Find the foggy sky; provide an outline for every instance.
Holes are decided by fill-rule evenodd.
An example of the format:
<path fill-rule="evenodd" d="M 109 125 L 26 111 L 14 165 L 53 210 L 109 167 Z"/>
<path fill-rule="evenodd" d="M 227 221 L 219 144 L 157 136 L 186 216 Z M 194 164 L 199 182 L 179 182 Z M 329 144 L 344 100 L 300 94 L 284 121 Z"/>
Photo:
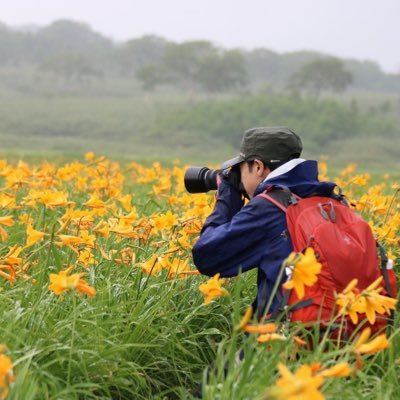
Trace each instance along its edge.
<path fill-rule="evenodd" d="M 118 41 L 139 37 L 145 34 L 155 34 L 177 42 L 195 39 L 206 39 L 224 48 L 243 48 L 250 49 L 262 47 L 281 52 L 304 50 L 314 50 L 341 57 L 375 61 L 387 72 L 400 72 L 400 0 L 0 0 L 0 21 L 11 26 L 19 26 L 32 23 L 43 26 L 61 18 L 66 18 L 87 23 L 95 30 Z"/>

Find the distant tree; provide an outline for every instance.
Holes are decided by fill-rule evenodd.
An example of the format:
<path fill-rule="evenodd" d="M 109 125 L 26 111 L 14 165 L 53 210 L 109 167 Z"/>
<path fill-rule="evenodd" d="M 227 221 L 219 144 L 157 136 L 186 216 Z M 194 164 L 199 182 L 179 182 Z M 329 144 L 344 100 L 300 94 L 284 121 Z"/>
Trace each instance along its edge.
<path fill-rule="evenodd" d="M 165 69 L 162 66 L 153 64 L 148 64 L 138 69 L 136 73 L 136 78 L 141 82 L 143 90 L 153 90 L 157 86 L 168 81 L 167 80 Z"/>
<path fill-rule="evenodd" d="M 147 65 L 156 65 L 160 64 L 165 48 L 168 43 L 168 41 L 160 37 L 153 35 L 147 35 L 140 38 L 130 40 L 119 47 L 116 53 L 116 61 L 118 64 L 118 69 L 126 76 L 134 76 L 138 70 Z"/>
<path fill-rule="evenodd" d="M 102 77 L 102 74 L 100 70 L 96 68 L 90 59 L 82 54 L 71 52 L 66 52 L 57 54 L 45 60 L 39 67 L 40 72 L 53 74 L 55 77 L 60 78 L 65 82 L 70 81 L 77 81 L 82 82 L 93 78 L 98 79 Z"/>
<path fill-rule="evenodd" d="M 295 93 L 306 91 L 318 94 L 325 90 L 343 90 L 351 83 L 351 89 L 398 94 L 400 90 L 400 74 L 385 74 L 377 63 L 368 61 L 326 59 L 322 53 L 306 51 L 279 53 L 263 48 L 248 51 L 240 50 L 245 64 L 245 74 L 243 74 L 236 59 L 232 63 L 228 61 L 224 64 L 229 50 L 217 47 L 209 41 L 194 41 L 178 44 L 154 35 L 139 37 L 120 44 L 94 31 L 88 25 L 68 20 L 60 20 L 41 28 L 12 28 L 0 22 L 0 70 L 12 68 L 12 75 L 8 74 L 8 83 L 0 82 L 11 87 L 22 87 L 20 76 L 30 81 L 31 72 L 40 65 L 55 63 L 60 54 L 80 54 L 90 61 L 90 69 L 100 71 L 118 85 L 123 80 L 139 76 L 144 86 L 150 88 L 162 83 L 166 82 L 184 90 L 204 90 L 209 91 L 230 90 L 241 86 L 242 77 L 246 74 L 250 87 L 257 91 L 279 91 L 287 87 L 289 79 Z M 74 72 L 66 73 L 72 69 L 64 67 L 65 76 L 76 76 Z M 78 73 L 81 77 L 95 75 L 88 73 Z M 333 70 L 329 70 L 326 64 L 330 64 Z M 60 78 L 62 73 L 56 72 Z"/>
<path fill-rule="evenodd" d="M 169 79 L 171 83 L 186 89 L 195 89 L 198 85 L 198 81 L 199 71 L 201 67 L 202 60 L 217 55 L 217 50 L 210 41 L 191 41 L 180 44 L 171 43 L 167 46 L 162 61 Z"/>
<path fill-rule="evenodd" d="M 244 56 L 249 77 L 252 81 L 257 83 L 262 82 L 268 82 L 275 81 L 278 76 L 279 76 L 281 68 L 281 56 L 277 53 L 267 49 L 259 48 L 248 52 L 246 52 Z"/>
<path fill-rule="evenodd" d="M 307 91 L 317 96 L 323 91 L 329 91 L 340 92 L 345 90 L 352 81 L 352 74 L 343 68 L 343 64 L 339 59 L 331 57 L 316 60 L 306 64 L 297 72 L 291 77 L 289 85 L 291 87 Z"/>
<path fill-rule="evenodd" d="M 156 65 L 152 64 L 144 66 L 137 71 L 136 77 L 142 82 L 143 88 L 150 89 L 161 83 L 168 83 L 185 90 L 204 90 L 210 92 L 224 91 L 242 87 L 247 84 L 247 75 L 244 58 L 241 52 L 233 50 L 225 52 L 213 46 L 210 42 L 204 41 L 192 41 L 180 44 L 170 43 L 165 47 L 165 51 L 160 64 Z"/>
<path fill-rule="evenodd" d="M 30 55 L 33 60 L 41 62 L 45 59 L 55 56 L 61 53 L 79 53 L 84 54 L 88 58 L 102 62 L 114 49 L 114 43 L 109 39 L 95 32 L 87 24 L 66 20 L 59 20 L 33 34 L 28 34 L 27 37 L 30 41 L 26 43 L 31 47 L 25 50 Z"/>
<path fill-rule="evenodd" d="M 205 90 L 211 92 L 225 91 L 243 87 L 247 84 L 248 80 L 244 59 L 242 55 L 239 51 L 231 50 L 233 51 L 227 51 L 221 54 L 213 54 L 206 57 L 200 61 L 199 69 L 196 78 L 200 86 Z"/>
<path fill-rule="evenodd" d="M 22 33 L 14 31 L 9 28 L 4 24 L 0 23 L 0 65 L 15 65 L 19 64 L 22 60 L 23 48 L 23 42 L 24 36 Z"/>
<path fill-rule="evenodd" d="M 291 76 L 306 64 L 321 58 L 321 54 L 319 53 L 308 51 L 299 51 L 279 54 L 279 53 L 263 48 L 258 48 L 251 51 L 243 52 L 245 59 L 250 83 L 254 85 L 265 84 L 274 89 L 282 89 L 287 86 Z"/>
<path fill-rule="evenodd" d="M 400 74 L 396 76 L 384 73 L 378 63 L 369 61 L 343 60 L 346 69 L 352 73 L 353 77 L 352 87 L 356 89 L 361 89 L 373 91 L 390 91 L 396 93 L 400 93 Z"/>

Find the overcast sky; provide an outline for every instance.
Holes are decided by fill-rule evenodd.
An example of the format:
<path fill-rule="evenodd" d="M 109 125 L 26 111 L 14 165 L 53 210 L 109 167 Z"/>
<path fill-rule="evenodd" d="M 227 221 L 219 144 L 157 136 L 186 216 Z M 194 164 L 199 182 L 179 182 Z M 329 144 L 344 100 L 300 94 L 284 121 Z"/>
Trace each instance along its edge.
<path fill-rule="evenodd" d="M 400 0 L 0 0 L 0 21 L 12 26 L 18 26 L 32 23 L 42 25 L 46 25 L 57 19 L 66 18 L 88 23 L 93 29 L 117 40 L 123 40 L 139 37 L 145 34 L 154 34 L 179 42 L 194 39 L 205 39 L 223 47 L 230 48 L 237 47 L 249 49 L 263 47 L 280 52 L 303 50 L 314 50 L 342 57 L 377 61 L 386 72 L 400 72 Z"/>

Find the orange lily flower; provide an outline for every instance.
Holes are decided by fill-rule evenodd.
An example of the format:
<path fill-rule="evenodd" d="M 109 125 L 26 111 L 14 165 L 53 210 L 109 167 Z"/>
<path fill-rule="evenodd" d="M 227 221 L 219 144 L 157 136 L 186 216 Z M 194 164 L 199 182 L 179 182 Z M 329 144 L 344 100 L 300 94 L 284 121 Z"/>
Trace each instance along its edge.
<path fill-rule="evenodd" d="M 184 261 L 180 258 L 174 258 L 169 264 L 167 267 L 168 271 L 168 276 L 169 278 L 173 278 L 177 276 L 182 277 L 186 271 L 189 271 L 188 263 L 189 259 L 187 257 Z"/>
<path fill-rule="evenodd" d="M 277 331 L 278 327 L 275 323 L 270 323 L 266 324 L 259 324 L 251 325 L 247 324 L 244 328 L 243 330 L 248 333 L 268 334 L 274 333 Z"/>
<path fill-rule="evenodd" d="M 129 194 L 125 194 L 127 195 L 121 196 L 117 199 L 122 205 L 124 209 L 128 212 L 130 212 L 132 209 L 132 196 Z"/>
<path fill-rule="evenodd" d="M 76 290 L 79 292 L 85 293 L 93 297 L 96 293 L 95 289 L 89 286 L 85 280 L 80 278 L 86 274 L 84 273 L 79 273 L 68 275 L 71 269 L 70 267 L 68 270 L 62 271 L 58 274 L 50 274 L 50 281 L 51 283 L 48 287 L 48 289 L 53 291 L 56 295 L 60 295 L 66 291 L 72 290 Z"/>
<path fill-rule="evenodd" d="M 304 286 L 312 286 L 318 279 L 317 275 L 320 273 L 322 265 L 317 261 L 313 248 L 306 248 L 305 254 L 299 253 L 300 254 L 292 253 L 284 263 L 293 263 L 294 265 L 288 268 L 292 268 L 292 277 L 282 286 L 286 289 L 294 289 L 299 299 L 304 298 Z"/>
<path fill-rule="evenodd" d="M 383 277 L 381 276 L 376 280 L 369 286 L 361 292 L 360 297 L 364 298 L 365 304 L 365 311 L 368 321 L 372 324 L 374 324 L 376 319 L 376 313 L 385 314 L 385 313 L 390 314 L 390 310 L 395 310 L 395 306 L 397 302 L 397 300 L 393 298 L 385 296 L 379 294 L 382 290 L 381 284 Z"/>
<path fill-rule="evenodd" d="M 287 340 L 287 337 L 283 335 L 275 333 L 266 333 L 268 334 L 263 334 L 258 337 L 257 340 L 259 343 L 263 343 L 273 341 L 283 341 Z"/>
<path fill-rule="evenodd" d="M 368 327 L 364 329 L 360 336 L 354 344 L 353 347 L 353 351 L 359 354 L 372 354 L 377 352 L 383 349 L 389 348 L 390 344 L 384 332 L 373 339 L 371 341 L 367 342 L 371 334 L 371 329 Z"/>
<path fill-rule="evenodd" d="M 123 226 L 118 225 L 109 230 L 115 233 L 120 236 L 125 237 L 132 238 L 136 238 L 138 237 L 138 233 L 137 232 L 132 226 L 127 226 L 129 227 Z"/>
<path fill-rule="evenodd" d="M 223 280 L 222 278 L 219 278 L 220 274 L 218 273 L 211 278 L 205 283 L 200 284 L 199 286 L 199 290 L 205 295 L 204 304 L 209 304 L 213 299 L 221 296 L 225 296 L 229 295 L 228 291 L 225 288 L 221 287 Z"/>
<path fill-rule="evenodd" d="M 86 152 L 84 156 L 87 161 L 93 161 L 95 157 L 95 153 L 93 152 Z"/>
<path fill-rule="evenodd" d="M 153 254 L 151 258 L 148 261 L 144 262 L 138 264 L 142 271 L 149 275 L 156 275 L 160 273 L 165 265 L 165 259 L 155 254 Z"/>
<path fill-rule="evenodd" d="M 358 323 L 358 313 L 365 313 L 370 324 L 374 324 L 376 320 L 376 313 L 383 314 L 390 314 L 390 310 L 394 310 L 397 300 L 389 297 L 378 294 L 382 291 L 381 284 L 383 277 L 379 277 L 369 286 L 360 293 L 356 287 L 358 282 L 357 279 L 353 279 L 343 291 L 343 292 L 337 295 L 336 304 L 340 306 L 339 314 L 344 315 L 349 315 L 353 323 Z"/>
<path fill-rule="evenodd" d="M 78 251 L 73 247 L 84 244 L 86 243 L 79 237 L 71 235 L 67 235 L 61 234 L 57 236 L 60 238 L 60 242 L 55 242 L 55 244 L 61 247 L 63 246 L 67 246 L 68 247 L 76 253 L 78 254 Z"/>
<path fill-rule="evenodd" d="M 27 236 L 27 241 L 25 247 L 29 247 L 41 240 L 43 239 L 45 233 L 35 230 L 30 223 L 29 225 L 28 223 L 26 232 Z"/>
<path fill-rule="evenodd" d="M 322 376 L 316 375 L 311 367 L 307 365 L 302 365 L 295 373 L 291 373 L 287 367 L 279 362 L 277 367 L 281 376 L 277 381 L 275 387 L 268 391 L 266 398 L 271 397 L 275 399 L 286 400 L 304 399 L 311 400 L 322 400 L 325 398 L 319 390 L 325 380 Z"/>
<path fill-rule="evenodd" d="M 95 288 L 92 287 L 88 285 L 88 284 L 85 280 L 81 279 L 79 279 L 78 286 L 77 284 L 76 290 L 81 293 L 83 293 L 91 297 L 93 297 L 96 295 L 96 291 Z"/>
<path fill-rule="evenodd" d="M 10 282 L 12 283 L 15 282 L 16 278 L 16 273 L 14 267 L 11 265 L 0 265 L 0 276 L 6 279 Z M 6 271 L 7 271 L 8 269 L 9 273 L 3 272 Z"/>
<path fill-rule="evenodd" d="M 345 377 L 349 376 L 352 372 L 352 370 L 347 362 L 341 362 L 332 367 L 327 369 L 320 372 L 319 375 L 325 378 L 336 377 Z"/>
<path fill-rule="evenodd" d="M 0 234 L 2 241 L 6 241 L 8 237 L 8 233 L 7 232 L 1 225 L 9 226 L 9 227 L 13 225 L 14 223 L 13 217 L 11 216 L 2 216 L 4 217 L 0 217 Z"/>
<path fill-rule="evenodd" d="M 3 216 L 1 217 L 0 218 L 0 225 L 4 225 L 9 227 L 13 225 L 14 223 L 14 217 L 12 216 Z"/>
<path fill-rule="evenodd" d="M 3 262 L 8 265 L 16 265 L 21 266 L 22 262 L 22 260 L 19 256 L 23 248 L 17 244 L 16 244 L 10 248 L 8 252 L 3 258 L 2 262 Z"/>
<path fill-rule="evenodd" d="M 359 298 L 359 292 L 356 288 L 358 281 L 357 279 L 352 279 L 343 291 L 336 296 L 336 304 L 340 307 L 339 312 L 340 315 L 349 315 L 353 323 L 356 324 L 358 323 L 358 313 L 364 312 L 365 310 L 362 303 Z"/>
<path fill-rule="evenodd" d="M 3 350 L 3 348 L 1 348 L 0 357 L 0 398 L 1 400 L 5 400 L 8 396 L 9 390 L 8 386 L 10 382 L 14 380 L 13 371 L 13 366 L 12 362 L 10 358 L 4 354 L 1 354 Z"/>
<path fill-rule="evenodd" d="M 7 209 L 15 208 L 15 195 L 13 195 L 3 192 L 1 192 L 0 195 L 0 208 L 4 209 L 8 208 Z"/>
<path fill-rule="evenodd" d="M 89 197 L 91 198 L 85 203 L 82 204 L 85 206 L 91 208 L 98 208 L 102 209 L 106 207 L 106 204 L 100 199 L 99 198 L 97 194 L 93 194 Z"/>
<path fill-rule="evenodd" d="M 237 326 L 236 325 L 235 330 L 240 331 L 244 330 L 253 315 L 253 308 L 251 304 L 250 306 L 248 306 L 241 320 Z"/>
<path fill-rule="evenodd" d="M 72 202 L 67 200 L 69 194 L 62 192 L 47 190 L 40 195 L 40 198 L 44 205 L 52 209 L 55 207 L 64 207 L 71 204 L 75 204 Z"/>
<path fill-rule="evenodd" d="M 96 225 L 93 229 L 93 232 L 97 233 L 106 238 L 110 237 L 109 236 L 110 228 L 108 224 L 106 222 L 102 221 L 100 223 Z"/>

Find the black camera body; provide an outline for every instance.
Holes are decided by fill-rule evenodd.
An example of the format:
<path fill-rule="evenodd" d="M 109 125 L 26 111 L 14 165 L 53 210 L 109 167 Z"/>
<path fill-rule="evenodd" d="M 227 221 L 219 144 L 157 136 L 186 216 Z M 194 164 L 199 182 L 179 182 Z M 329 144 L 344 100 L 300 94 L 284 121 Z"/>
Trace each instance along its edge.
<path fill-rule="evenodd" d="M 206 167 L 190 167 L 185 171 L 184 182 L 186 190 L 190 193 L 205 193 L 211 190 L 215 190 L 218 188 L 217 179 L 218 174 L 221 174 L 234 187 L 242 194 L 247 195 L 241 183 L 239 166 L 235 166 L 229 169 L 217 170 L 210 169 Z"/>

